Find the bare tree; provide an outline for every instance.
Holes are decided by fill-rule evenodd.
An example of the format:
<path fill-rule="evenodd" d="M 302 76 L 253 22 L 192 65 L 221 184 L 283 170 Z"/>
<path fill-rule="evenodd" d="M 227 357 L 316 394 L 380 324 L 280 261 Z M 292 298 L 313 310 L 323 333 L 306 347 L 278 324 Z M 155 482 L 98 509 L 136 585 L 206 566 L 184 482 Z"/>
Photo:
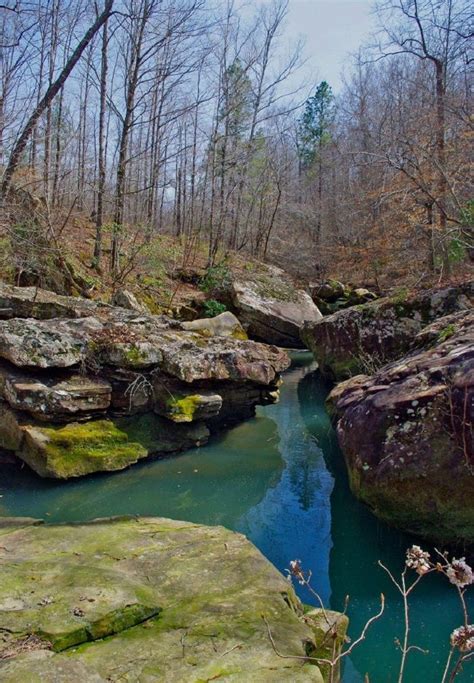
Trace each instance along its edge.
<path fill-rule="evenodd" d="M 91 41 L 111 14 L 114 0 L 106 0 L 104 9 L 87 31 L 82 39 L 78 44 L 57 78 L 50 85 L 30 116 L 19 136 L 11 152 L 7 166 L 3 175 L 1 190 L 1 195 L 5 197 L 10 187 L 13 175 L 20 161 L 23 152 L 31 135 L 36 123 L 42 114 L 51 104 L 55 97 L 64 85 L 75 66 Z"/>
<path fill-rule="evenodd" d="M 385 0 L 377 5 L 377 10 L 381 19 L 385 38 L 380 45 L 383 56 L 400 54 L 408 55 L 431 64 L 434 72 L 436 113 L 435 144 L 437 186 L 432 198 L 438 210 L 438 222 L 443 258 L 444 267 L 448 272 L 450 267 L 446 241 L 447 212 L 446 199 L 448 185 L 446 163 L 446 95 L 449 78 L 453 76 L 461 63 L 466 62 L 470 41 L 474 35 L 472 21 L 472 8 L 470 3 L 465 0 L 448 0 L 441 2 L 434 0 Z"/>

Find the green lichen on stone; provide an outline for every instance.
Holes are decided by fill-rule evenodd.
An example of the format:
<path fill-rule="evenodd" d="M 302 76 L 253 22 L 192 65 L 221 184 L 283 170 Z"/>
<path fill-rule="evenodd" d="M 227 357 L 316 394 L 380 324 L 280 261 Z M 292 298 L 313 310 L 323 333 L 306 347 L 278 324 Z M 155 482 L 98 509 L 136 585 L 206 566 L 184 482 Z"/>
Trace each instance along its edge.
<path fill-rule="evenodd" d="M 98 640 L 121 632 L 160 614 L 160 608 L 136 603 L 132 603 L 115 609 L 96 619 L 89 620 L 85 614 L 77 617 L 78 627 L 62 632 L 50 632 L 40 629 L 34 633 L 51 644 L 53 651 L 59 652 L 80 644 Z"/>
<path fill-rule="evenodd" d="M 449 324 L 445 326 L 438 334 L 438 340 L 439 342 L 443 342 L 445 341 L 452 336 L 456 332 L 456 328 L 454 324 Z"/>
<path fill-rule="evenodd" d="M 230 336 L 235 339 L 243 341 L 247 341 L 248 340 L 248 336 L 244 329 L 241 327 L 236 325 L 232 332 Z"/>
<path fill-rule="evenodd" d="M 202 403 L 202 397 L 199 395 L 188 395 L 181 397 L 172 397 L 168 399 L 167 404 L 170 414 L 175 421 L 188 422 L 193 422 L 196 411 Z"/>
<path fill-rule="evenodd" d="M 53 646 L 40 641 L 36 650 L 0 659 L 1 683 L 56 681 L 154 680 L 172 683 L 213 680 L 219 676 L 229 676 L 238 683 L 283 681 L 324 683 L 316 662 L 304 661 L 308 648 L 318 652 L 318 635 L 303 615 L 302 607 L 283 577 L 244 537 L 220 527 L 207 527 L 164 519 L 118 518 L 84 524 L 7 528 L 1 542 L 7 549 L 0 586 L 0 627 L 10 634 L 9 650 L 14 650 L 27 636 L 43 634 Z M 276 654 L 268 635 L 268 627 L 277 648 L 289 656 L 283 659 Z M 17 599 L 16 610 L 11 609 L 11 598 Z"/>
<path fill-rule="evenodd" d="M 138 348 L 135 344 L 131 344 L 130 348 L 125 351 L 124 355 L 128 366 L 138 366 L 138 367 L 142 366 L 147 357 L 145 353 Z"/>
<path fill-rule="evenodd" d="M 154 298 L 154 297 L 149 294 L 145 293 L 141 293 L 137 298 L 139 302 L 147 307 L 151 314 L 156 315 L 161 315 L 164 311 L 164 307 L 159 304 Z"/>
<path fill-rule="evenodd" d="M 395 291 L 395 292 L 390 298 L 391 303 L 396 305 L 400 305 L 406 303 L 409 297 L 409 290 L 405 287 L 401 287 Z"/>
<path fill-rule="evenodd" d="M 285 302 L 296 302 L 298 299 L 298 294 L 296 289 L 292 284 L 274 276 L 265 274 L 262 273 L 255 277 L 257 294 L 263 298 Z"/>
<path fill-rule="evenodd" d="M 345 641 L 349 620 L 347 616 L 335 611 L 317 608 L 305 612 L 305 620 L 312 629 L 315 635 L 315 639 L 316 647 L 311 647 L 307 648 L 307 654 L 317 661 L 320 669 L 325 681 L 334 680 L 339 680 L 340 670 L 339 666 L 332 671 L 330 665 L 318 660 L 333 660 L 337 654 L 341 651 Z"/>
<path fill-rule="evenodd" d="M 79 423 L 70 423 L 66 425 L 44 426 L 36 426 L 27 432 L 26 441 L 27 447 L 26 456 L 42 451 L 44 462 L 45 474 L 54 472 L 54 476 L 65 478 L 72 476 L 76 476 L 100 469 L 121 469 L 147 455 L 147 449 L 137 441 L 129 439 L 128 434 L 114 421 L 107 419 Z M 41 435 L 39 440 L 31 438 L 32 433 Z"/>
<path fill-rule="evenodd" d="M 322 355 L 318 356 L 317 350 L 315 353 L 315 357 L 321 369 L 326 375 L 338 381 L 348 379 L 363 372 L 364 370 L 362 361 L 355 355 L 340 356 Z"/>

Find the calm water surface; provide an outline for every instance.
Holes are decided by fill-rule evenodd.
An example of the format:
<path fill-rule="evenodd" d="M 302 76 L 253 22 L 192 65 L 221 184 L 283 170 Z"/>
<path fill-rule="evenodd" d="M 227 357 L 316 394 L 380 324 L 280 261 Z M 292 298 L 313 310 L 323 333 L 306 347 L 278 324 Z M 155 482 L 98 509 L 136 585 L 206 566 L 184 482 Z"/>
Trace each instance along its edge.
<path fill-rule="evenodd" d="M 139 464 L 126 471 L 61 483 L 41 480 L 27 470 L 7 469 L 0 476 L 0 514 L 41 517 L 52 522 L 75 521 L 120 514 L 156 515 L 208 524 L 220 524 L 246 534 L 282 572 L 292 559 L 300 559 L 304 567 L 313 573 L 312 583 L 327 605 L 335 609 L 343 608 L 345 596 L 349 595 L 350 636 L 357 637 L 366 620 L 378 610 L 380 592 L 386 593 L 387 605 L 383 618 L 374 625 L 363 644 L 357 648 L 345 666 L 344 683 L 363 683 L 365 673 L 369 671 L 371 683 L 391 683 L 397 680 L 399 657 L 394 640 L 403 636 L 403 616 L 400 601 L 388 578 L 377 565 L 379 558 L 395 572 L 402 568 L 405 549 L 414 541 L 380 523 L 350 495 L 342 460 L 323 404 L 328 389 L 320 378 L 308 353 L 296 354 L 292 368 L 286 373 L 280 403 L 259 409 L 256 417 L 213 439 L 208 445 L 171 459 Z M 462 622 L 456 594 L 445 580 L 430 576 L 423 581 L 411 601 L 413 642 L 430 653 L 412 652 L 405 683 L 429 683 L 440 681 L 450 632 Z M 474 681 L 474 667 L 471 663 L 457 681 Z M 311 597 L 300 590 L 300 597 L 306 602 L 314 602 Z"/>

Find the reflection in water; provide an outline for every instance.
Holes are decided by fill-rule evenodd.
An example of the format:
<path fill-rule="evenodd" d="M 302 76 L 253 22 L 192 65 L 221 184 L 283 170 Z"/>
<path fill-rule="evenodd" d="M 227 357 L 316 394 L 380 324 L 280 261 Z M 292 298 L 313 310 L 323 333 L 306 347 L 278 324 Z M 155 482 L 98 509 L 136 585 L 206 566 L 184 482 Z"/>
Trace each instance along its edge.
<path fill-rule="evenodd" d="M 329 553 L 331 546 L 330 530 L 331 522 L 330 496 L 334 481 L 326 467 L 322 451 L 318 446 L 315 438 L 304 429 L 299 402 L 295 399 L 298 382 L 312 369 L 304 366 L 289 373 L 285 379 L 285 390 L 280 404 L 265 408 L 265 414 L 275 419 L 280 437 L 280 452 L 286 466 L 277 485 L 268 491 L 262 501 L 238 521 L 237 528 L 245 533 L 282 572 L 288 567 L 291 559 L 300 559 L 305 567 L 311 567 L 314 576 L 313 583 L 323 600 L 328 601 L 330 595 L 329 574 Z M 302 599 L 309 601 L 310 595 L 301 594 Z"/>
<path fill-rule="evenodd" d="M 335 480 L 331 496 L 331 529 L 332 545 L 328 578 L 332 589 L 331 608 L 342 610 L 349 594 L 350 633 L 353 638 L 358 636 L 369 617 L 378 611 L 380 594 L 384 592 L 388 605 L 382 619 L 374 624 L 366 640 L 354 650 L 350 664 L 345 668 L 344 683 L 363 682 L 365 673 L 369 672 L 371 682 L 395 683 L 398 678 L 400 654 L 395 645 L 395 637 L 403 638 L 403 611 L 400 597 L 387 576 L 378 564 L 379 560 L 397 574 L 401 571 L 406 549 L 418 540 L 389 528 L 373 516 L 365 506 L 359 503 L 350 493 L 343 457 L 337 445 L 337 439 L 327 417 L 320 412 L 329 388 L 317 373 L 306 375 L 298 385 L 298 398 L 307 431 L 316 437 L 319 446 L 323 449 L 327 465 Z M 455 592 L 444 578 L 431 576 L 423 580 L 410 599 L 412 642 L 428 650 L 428 655 L 415 651 L 410 654 L 404 682 L 440 681 L 448 652 L 449 634 L 461 621 L 459 602 Z M 458 681 L 472 681 L 472 671 L 468 669 Z"/>
<path fill-rule="evenodd" d="M 85 520 L 100 516 L 127 514 L 165 516 L 208 524 L 221 524 L 232 528 L 236 518 L 258 503 L 265 494 L 278 480 L 283 466 L 278 447 L 278 432 L 276 423 L 264 415 L 239 425 L 204 448 L 192 450 L 178 457 L 138 464 L 123 472 L 99 475 L 63 482 L 41 480 L 28 470 L 13 469 L 1 480 L 0 489 L 3 514 L 41 517 L 51 522 Z M 251 442 L 255 451 L 264 454 L 261 458 L 242 457 L 242 443 Z"/>
<path fill-rule="evenodd" d="M 394 637 L 403 635 L 401 605 L 383 571 L 376 565 L 378 559 L 395 569 L 402 563 L 405 549 L 413 541 L 379 523 L 349 492 L 344 466 L 324 405 L 328 389 L 315 372 L 309 354 L 297 354 L 293 368 L 286 374 L 280 403 L 259 409 L 256 417 L 211 440 L 207 446 L 170 459 L 142 463 L 120 473 L 95 476 L 65 483 L 41 480 L 26 469 L 4 468 L 0 474 L 0 514 L 42 517 L 49 521 L 72 521 L 119 514 L 157 515 L 209 524 L 221 524 L 245 533 L 282 572 L 292 559 L 300 559 L 304 567 L 313 571 L 312 585 L 332 608 L 342 609 L 346 593 L 350 595 L 351 635 L 357 635 L 368 617 L 376 611 L 380 592 L 387 594 L 388 607 L 383 619 L 375 625 L 364 644 L 356 649 L 344 672 L 344 683 L 362 683 L 366 671 L 370 671 L 372 683 L 389 683 L 396 680 L 399 656 L 394 645 Z M 431 650 L 430 656 L 414 653 L 405 683 L 438 680 L 449 632 L 461 622 L 454 593 L 442 582 L 432 581 L 430 576 L 415 594 L 412 604 L 413 641 Z M 301 597 L 306 603 L 315 601 L 297 585 Z M 471 680 L 468 670 L 460 680 Z"/>

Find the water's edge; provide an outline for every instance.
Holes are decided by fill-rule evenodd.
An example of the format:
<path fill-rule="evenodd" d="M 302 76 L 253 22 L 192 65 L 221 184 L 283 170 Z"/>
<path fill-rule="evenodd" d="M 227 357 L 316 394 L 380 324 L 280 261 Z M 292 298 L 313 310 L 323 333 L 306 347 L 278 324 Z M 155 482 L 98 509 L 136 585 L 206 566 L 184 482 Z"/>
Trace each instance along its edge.
<path fill-rule="evenodd" d="M 377 564 L 379 559 L 396 571 L 402 566 L 405 548 L 414 540 L 388 528 L 373 517 L 349 492 L 344 466 L 324 405 L 328 387 L 321 379 L 309 354 L 297 352 L 291 369 L 286 373 L 280 403 L 258 409 L 256 417 L 212 438 L 208 445 L 173 458 L 140 463 L 126 471 L 65 482 L 41 480 L 26 468 L 4 466 L 0 481 L 0 514 L 7 516 L 32 516 L 55 522 L 79 521 L 112 515 L 131 514 L 164 516 L 207 524 L 220 524 L 245 534 L 283 572 L 292 559 L 300 559 L 304 567 L 313 573 L 313 585 L 328 606 L 341 610 L 349 593 L 350 636 L 356 637 L 369 616 L 377 611 L 380 592 L 387 595 L 387 611 L 345 666 L 344 683 L 362 682 L 367 670 L 371 681 L 389 683 L 397 679 L 399 655 L 393 639 L 403 636 L 401 604 L 389 581 Z M 460 624 L 461 616 L 454 591 L 439 579 L 429 577 L 415 594 L 412 604 L 413 642 L 431 652 L 427 655 L 413 652 L 406 681 L 432 680 L 440 680 L 451 630 Z M 309 603 L 316 602 L 309 594 L 300 590 L 300 598 Z M 468 670 L 459 680 L 470 681 Z"/>

